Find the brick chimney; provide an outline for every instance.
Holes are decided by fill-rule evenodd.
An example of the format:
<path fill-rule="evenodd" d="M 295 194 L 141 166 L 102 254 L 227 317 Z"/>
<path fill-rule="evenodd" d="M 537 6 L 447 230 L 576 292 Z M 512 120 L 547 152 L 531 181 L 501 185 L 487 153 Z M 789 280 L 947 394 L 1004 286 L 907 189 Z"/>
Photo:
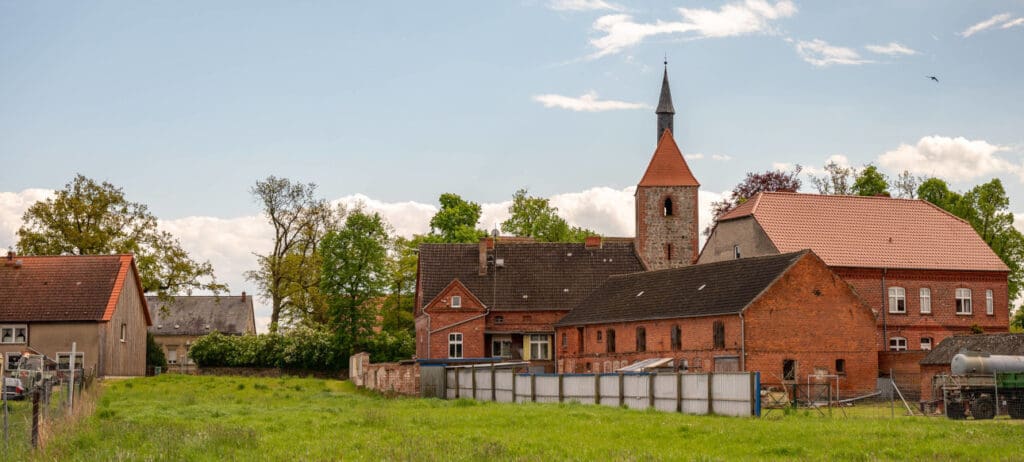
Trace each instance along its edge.
<path fill-rule="evenodd" d="M 241 300 L 243 303 L 246 302 L 246 298 L 247 296 L 245 291 L 242 291 L 241 294 Z"/>
<path fill-rule="evenodd" d="M 586 236 L 584 243 L 586 249 L 597 249 L 602 248 L 603 242 L 601 236 Z"/>
<path fill-rule="evenodd" d="M 487 256 L 489 250 L 493 250 L 495 246 L 495 241 L 493 237 L 487 237 L 479 240 L 479 262 L 478 275 L 483 276 L 487 274 L 488 264 Z"/>

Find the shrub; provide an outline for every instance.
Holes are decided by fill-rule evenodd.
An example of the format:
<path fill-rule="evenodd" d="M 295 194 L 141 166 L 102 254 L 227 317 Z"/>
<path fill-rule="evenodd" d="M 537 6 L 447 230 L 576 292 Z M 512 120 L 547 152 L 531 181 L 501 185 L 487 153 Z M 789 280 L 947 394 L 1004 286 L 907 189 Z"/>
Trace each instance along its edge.
<path fill-rule="evenodd" d="M 415 352 L 415 338 L 406 330 L 400 330 L 395 332 L 382 331 L 371 338 L 367 345 L 367 350 L 371 356 L 371 362 L 389 362 L 407 359 L 411 358 Z"/>
<path fill-rule="evenodd" d="M 201 367 L 265 367 L 299 369 L 334 372 L 341 369 L 347 360 L 341 353 L 338 344 L 331 333 L 325 330 L 306 327 L 298 327 L 282 333 L 236 336 L 228 336 L 215 332 L 197 339 L 190 348 L 191 358 Z"/>
<path fill-rule="evenodd" d="M 167 363 L 165 355 L 162 348 L 155 341 L 153 334 L 147 332 L 147 340 L 146 363 L 146 367 L 160 367 L 166 370 L 167 366 Z"/>

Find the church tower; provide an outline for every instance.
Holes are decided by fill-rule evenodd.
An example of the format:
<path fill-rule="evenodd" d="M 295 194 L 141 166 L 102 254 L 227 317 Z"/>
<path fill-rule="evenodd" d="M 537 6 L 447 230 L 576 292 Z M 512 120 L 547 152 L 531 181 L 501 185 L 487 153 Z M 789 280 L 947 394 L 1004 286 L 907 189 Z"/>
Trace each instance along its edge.
<path fill-rule="evenodd" d="M 672 135 L 674 112 L 668 80 L 667 61 L 659 101 L 656 111 L 657 120 L 658 143 L 645 173 L 637 186 L 635 197 L 636 225 L 636 244 L 638 252 L 649 269 L 653 270 L 686 266 L 694 263 L 698 255 L 699 228 L 698 217 L 698 190 L 700 186 L 687 164 Z"/>

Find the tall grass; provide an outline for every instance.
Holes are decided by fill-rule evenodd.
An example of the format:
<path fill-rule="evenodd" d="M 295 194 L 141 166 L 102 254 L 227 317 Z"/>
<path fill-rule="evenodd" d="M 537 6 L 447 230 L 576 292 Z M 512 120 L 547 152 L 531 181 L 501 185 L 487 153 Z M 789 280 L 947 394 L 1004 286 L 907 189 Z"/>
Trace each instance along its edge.
<path fill-rule="evenodd" d="M 296 378 L 281 379 L 166 375 L 107 384 L 93 414 L 33 456 L 39 460 L 552 460 L 820 460 L 827 459 L 866 460 L 890 459 L 921 460 L 978 459 L 1011 460 L 1021 458 L 1020 443 L 1024 427 L 1015 421 L 951 421 L 940 418 L 883 418 L 850 413 L 849 417 L 824 418 L 815 413 L 776 414 L 772 419 L 695 416 L 574 404 L 495 404 L 467 400 L 387 399 L 373 393 L 356 390 L 347 382 Z"/>

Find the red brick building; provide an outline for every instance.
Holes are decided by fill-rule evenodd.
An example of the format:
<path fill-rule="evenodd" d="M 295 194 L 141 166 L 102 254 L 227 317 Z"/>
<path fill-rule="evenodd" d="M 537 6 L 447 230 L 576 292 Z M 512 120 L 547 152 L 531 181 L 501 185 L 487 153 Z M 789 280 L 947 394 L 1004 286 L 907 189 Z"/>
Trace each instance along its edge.
<path fill-rule="evenodd" d="M 873 313 L 853 290 L 811 251 L 795 252 L 611 277 L 556 324 L 558 368 L 562 372 L 608 372 L 642 359 L 671 358 L 679 370 L 728 371 L 733 370 L 760 371 L 764 383 L 804 383 L 811 374 L 838 375 L 843 394 L 874 391 L 878 363 L 874 342 L 875 322 Z"/>

